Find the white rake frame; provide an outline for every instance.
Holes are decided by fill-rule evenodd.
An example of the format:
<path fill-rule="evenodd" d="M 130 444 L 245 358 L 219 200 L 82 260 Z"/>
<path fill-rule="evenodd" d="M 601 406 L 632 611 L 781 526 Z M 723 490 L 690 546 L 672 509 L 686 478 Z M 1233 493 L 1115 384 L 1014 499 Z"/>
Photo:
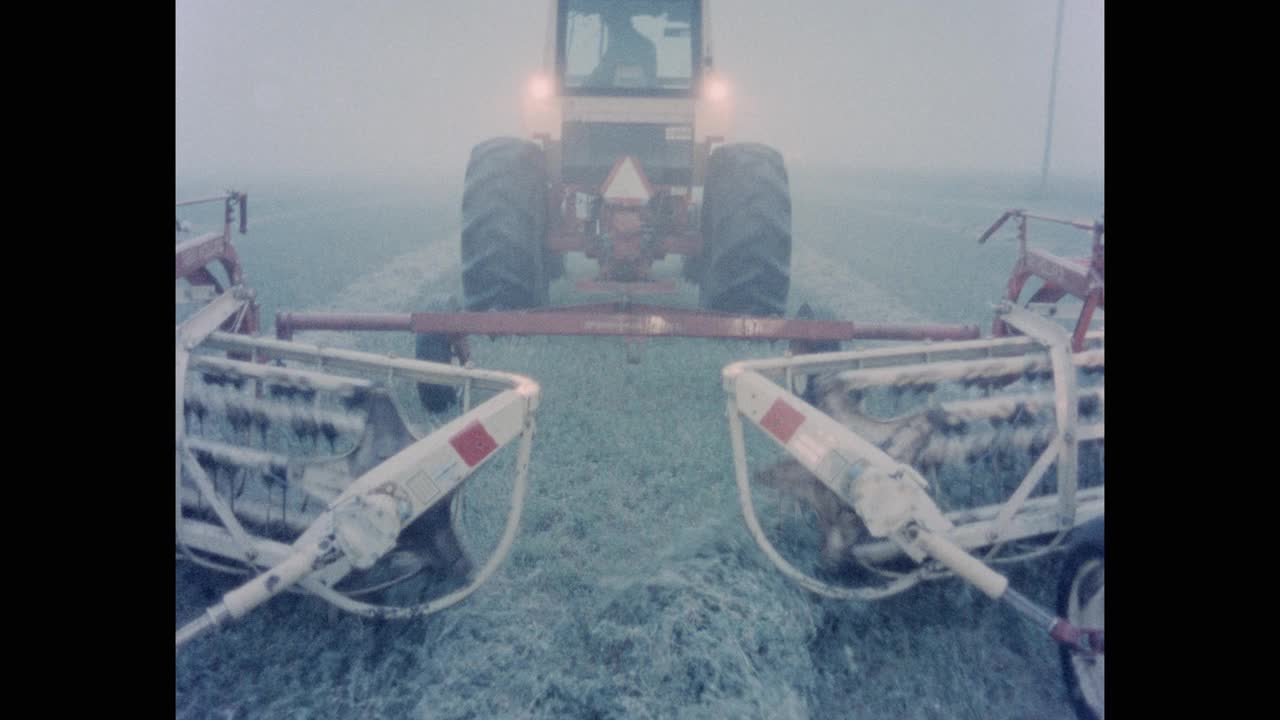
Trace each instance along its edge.
<path fill-rule="evenodd" d="M 1104 367 L 1103 331 L 1088 333 L 1083 353 L 1070 353 L 1070 335 L 1060 325 L 1025 310 L 1005 305 L 998 309 L 1003 319 L 1026 336 L 785 357 L 729 364 L 722 372 L 740 503 L 750 534 L 779 570 L 812 592 L 833 598 L 875 600 L 901 592 L 923 580 L 960 575 L 996 600 L 1006 593 L 1007 580 L 969 553 L 981 547 L 991 547 L 984 560 L 991 563 L 1026 560 L 1058 549 L 1068 531 L 1104 513 L 1104 487 L 1077 490 L 1078 443 L 1104 438 L 1104 422 L 1078 423 L 1075 369 L 1082 366 Z M 1051 441 L 1004 503 L 943 513 L 925 491 L 929 484 L 915 468 L 898 462 L 869 441 L 791 392 L 796 376 L 836 372 L 843 381 L 864 387 L 894 385 L 904 381 L 957 380 L 991 369 L 995 364 L 1037 371 L 1052 370 L 1055 428 Z M 752 500 L 741 418 L 750 420 L 856 512 L 875 539 L 852 549 L 859 560 L 872 564 L 905 554 L 921 565 L 879 587 L 843 587 L 823 582 L 794 567 L 778 553 L 761 528 Z M 1007 542 L 1054 534 L 1048 545 L 1017 557 L 995 558 L 995 553 Z M 1058 467 L 1057 494 L 1028 499 L 1056 459 Z M 977 413 L 998 409 L 1001 399 L 955 402 L 956 409 Z"/>
<path fill-rule="evenodd" d="M 176 327 L 176 540 L 182 546 L 270 569 L 225 595 L 221 602 L 177 632 L 178 647 L 204 630 L 238 617 L 295 584 L 345 610 L 371 617 L 408 618 L 437 612 L 460 602 L 488 580 L 510 551 L 522 514 L 540 388 L 534 380 L 518 375 L 221 332 L 215 330 L 240 312 L 250 297 L 239 288 L 231 288 Z M 257 361 L 284 360 L 315 365 L 315 370 L 296 370 L 228 360 L 216 361 L 223 368 L 239 369 L 248 376 L 265 373 L 305 375 L 313 385 L 319 372 L 335 383 L 368 381 L 337 375 L 344 372 L 463 388 L 463 414 L 397 453 L 353 482 L 291 545 L 249 534 L 217 495 L 188 446 L 183 408 L 185 377 L 195 347 L 244 355 Z M 399 530 L 446 498 L 471 474 L 516 438 L 520 438 L 510 508 L 504 532 L 490 557 L 465 587 L 415 607 L 383 607 L 356 601 L 331 588 L 356 567 L 367 568 L 394 546 Z M 185 467 L 222 524 L 218 525 L 183 517 L 182 472 Z M 472 389 L 497 391 L 496 395 L 471 409 Z"/>

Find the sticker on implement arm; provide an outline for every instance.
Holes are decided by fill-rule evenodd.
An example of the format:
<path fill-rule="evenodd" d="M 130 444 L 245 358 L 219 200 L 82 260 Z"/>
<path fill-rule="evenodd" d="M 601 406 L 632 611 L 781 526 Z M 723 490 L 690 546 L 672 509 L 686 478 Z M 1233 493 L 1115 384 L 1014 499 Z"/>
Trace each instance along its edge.
<path fill-rule="evenodd" d="M 795 432 L 805 420 L 805 416 L 787 404 L 780 397 L 773 404 L 760 421 L 760 425 L 778 439 L 784 445 L 789 442 Z"/>
<path fill-rule="evenodd" d="M 461 471 L 456 460 L 452 460 L 447 463 L 429 466 L 422 469 L 406 483 L 406 487 L 410 490 L 421 506 L 427 506 L 442 493 L 442 487 L 452 487 L 456 482 Z"/>
<path fill-rule="evenodd" d="M 475 421 L 451 438 L 449 442 L 469 467 L 474 467 L 482 461 L 497 448 L 498 444 L 479 421 Z"/>

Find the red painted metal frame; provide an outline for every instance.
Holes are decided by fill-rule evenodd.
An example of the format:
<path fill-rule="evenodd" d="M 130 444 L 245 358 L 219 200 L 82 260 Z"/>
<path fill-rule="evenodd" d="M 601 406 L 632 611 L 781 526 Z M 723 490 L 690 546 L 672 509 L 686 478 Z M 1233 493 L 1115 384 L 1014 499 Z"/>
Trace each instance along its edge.
<path fill-rule="evenodd" d="M 826 341 L 879 340 L 957 340 L 977 338 L 981 333 L 976 326 L 929 324 L 859 323 L 829 320 L 808 320 L 734 315 L 657 306 L 608 303 L 523 311 L 391 314 L 283 313 L 276 314 L 277 337 L 287 340 L 296 332 L 308 330 L 383 331 L 406 331 L 418 334 L 514 336 L 608 336 L 634 338 L 655 337 L 681 337 L 756 340 Z"/>
<path fill-rule="evenodd" d="M 211 264 L 216 261 L 221 264 L 232 286 L 244 284 L 244 276 L 241 262 L 231 241 L 231 232 L 238 207 L 239 223 L 238 231 L 242 234 L 247 233 L 247 194 L 230 191 L 223 195 L 176 203 L 176 207 L 215 202 L 224 202 L 224 223 L 222 232 L 203 235 L 177 244 L 175 251 L 175 279 L 185 279 L 194 286 L 212 286 L 218 294 L 225 290 L 209 268 Z M 238 326 L 232 327 L 237 318 L 230 319 L 223 329 L 229 331 L 255 335 L 260 329 L 258 304 L 250 299 L 248 308 Z"/>
<path fill-rule="evenodd" d="M 1017 303 L 1026 283 L 1034 276 L 1044 281 L 1044 285 L 1029 299 L 1028 303 L 1054 303 L 1069 293 L 1085 302 L 1072 334 L 1072 350 L 1077 353 L 1083 350 L 1084 338 L 1096 309 L 1104 307 L 1104 263 L 1105 247 L 1103 243 L 1104 225 L 1102 221 L 1090 223 L 1034 215 L 1021 210 L 1008 210 L 978 239 L 981 245 L 1010 218 L 1018 220 L 1019 257 L 1011 273 L 1006 290 L 1005 301 Z M 1086 258 L 1062 258 L 1040 249 L 1027 247 L 1027 219 L 1032 219 L 1068 225 L 1091 233 L 1092 239 L 1091 256 Z M 993 321 L 992 334 L 997 337 L 1009 335 L 1013 331 L 998 317 Z"/>
<path fill-rule="evenodd" d="M 185 241 L 176 246 L 175 279 L 188 278 L 193 284 L 213 285 L 219 292 L 223 289 L 206 267 L 213 261 L 220 262 L 228 276 L 231 285 L 237 285 L 243 283 L 243 273 L 240 261 L 229 237 L 225 234 L 209 234 Z"/>
<path fill-rule="evenodd" d="M 550 213 L 555 220 L 546 240 L 548 249 L 557 254 L 580 252 L 599 263 L 598 281 L 650 282 L 649 271 L 653 263 L 673 254 L 695 257 L 704 253 L 702 234 L 692 228 L 688 196 L 669 194 L 670 186 L 652 184 L 636 159 L 626 155 L 614 164 L 606 180 L 599 188 L 570 184 L 558 186 Z M 644 234 L 646 227 L 655 220 L 648 200 L 606 200 L 600 195 L 611 183 L 627 159 L 632 161 L 650 199 L 662 194 L 662 206 L 667 214 L 663 228 L 656 236 L 646 241 Z M 590 220 L 578 219 L 575 197 L 579 193 L 596 196 L 598 204 L 595 217 Z"/>

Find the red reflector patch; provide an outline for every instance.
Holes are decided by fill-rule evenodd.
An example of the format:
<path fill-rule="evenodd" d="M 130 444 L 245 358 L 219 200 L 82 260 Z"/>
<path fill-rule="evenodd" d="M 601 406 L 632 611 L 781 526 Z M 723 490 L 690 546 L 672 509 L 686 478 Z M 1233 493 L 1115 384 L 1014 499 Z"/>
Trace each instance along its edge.
<path fill-rule="evenodd" d="M 472 468 L 482 461 L 498 447 L 497 443 L 480 422 L 476 421 L 469 425 L 451 439 L 450 443 L 467 465 Z"/>
<path fill-rule="evenodd" d="M 773 404 L 761 420 L 761 426 L 773 435 L 781 442 L 785 444 L 790 440 L 799 426 L 804 422 L 805 418 L 802 414 L 788 405 L 780 397 Z"/>

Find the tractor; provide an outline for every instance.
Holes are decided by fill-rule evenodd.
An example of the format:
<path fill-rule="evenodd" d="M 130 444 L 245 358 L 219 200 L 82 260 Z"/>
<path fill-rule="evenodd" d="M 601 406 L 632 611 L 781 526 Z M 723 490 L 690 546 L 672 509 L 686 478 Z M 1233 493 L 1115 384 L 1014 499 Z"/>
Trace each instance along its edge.
<path fill-rule="evenodd" d="M 532 309 L 548 305 L 550 283 L 565 274 L 565 255 L 578 252 L 598 263 L 598 276 L 578 282 L 581 289 L 625 295 L 671 291 L 675 283 L 656 280 L 651 273 L 654 263 L 674 254 L 683 257 L 683 277 L 699 286 L 699 304 L 703 310 L 753 316 L 781 316 L 787 301 L 791 247 L 791 211 L 787 172 L 780 152 L 761 144 L 725 144 L 731 105 L 727 83 L 714 71 L 707 0 L 551 0 L 542 70 L 529 80 L 522 104 L 527 139 L 497 137 L 474 146 L 466 171 L 461 234 L 463 292 L 467 311 Z"/>
<path fill-rule="evenodd" d="M 280 339 L 305 330 L 413 331 L 416 359 L 466 365 L 470 356 L 467 336 L 553 335 L 626 337 L 629 361 L 638 362 L 634 349 L 644 338 L 662 336 L 789 341 L 796 353 L 838 348 L 840 342 L 858 339 L 958 340 L 979 337 L 977 326 L 860 323 L 817 318 L 803 305 L 795 318 L 783 318 L 788 301 L 792 244 L 790 188 L 783 156 L 768 145 L 726 142 L 731 112 L 729 85 L 713 66 L 708 0 L 550 0 L 543 67 L 530 78 L 523 97 L 524 138 L 497 137 L 474 146 L 466 169 L 461 218 L 462 304 L 453 298 L 418 313 L 373 316 L 350 313 L 277 313 L 275 326 Z M 551 282 L 565 275 L 567 254 L 579 253 L 598 264 L 596 277 L 576 280 L 578 290 L 611 296 L 611 302 L 549 308 Z M 698 286 L 698 309 L 632 303 L 633 296 L 677 292 L 676 281 L 653 274 L 654 265 L 671 255 L 682 256 L 682 277 Z M 459 400 L 455 388 L 425 383 L 418 387 L 424 408 L 442 414 Z"/>

